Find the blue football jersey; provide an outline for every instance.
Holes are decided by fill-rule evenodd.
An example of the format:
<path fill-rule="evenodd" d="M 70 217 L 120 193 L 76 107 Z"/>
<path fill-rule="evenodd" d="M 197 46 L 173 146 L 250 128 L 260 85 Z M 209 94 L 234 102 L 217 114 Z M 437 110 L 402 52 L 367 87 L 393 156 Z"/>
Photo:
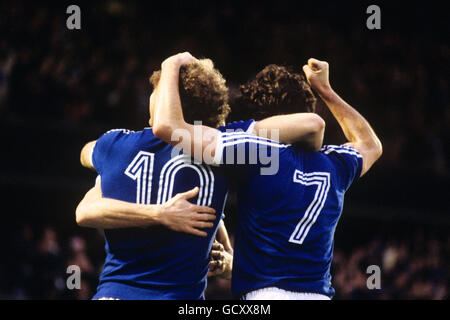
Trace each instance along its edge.
<path fill-rule="evenodd" d="M 362 168 L 362 157 L 354 148 L 347 146 L 324 146 L 320 152 L 309 152 L 297 148 L 247 134 L 223 133 L 216 148 L 215 162 L 239 172 L 238 195 L 238 221 L 235 235 L 234 258 L 232 280 L 232 291 L 234 296 L 239 297 L 250 291 L 266 287 L 276 287 L 291 291 L 323 294 L 331 297 L 335 294 L 331 284 L 330 268 L 332 259 L 334 232 L 342 211 L 345 192 L 356 178 L 360 176 Z"/>
<path fill-rule="evenodd" d="M 154 226 L 142 228 L 105 229 L 105 246 L 106 256 L 95 298 L 106 297 L 124 299 L 203 299 L 210 258 L 209 254 L 225 203 L 228 185 L 221 169 L 207 166 L 192 161 L 190 157 L 179 153 L 175 148 L 155 137 L 150 127 L 138 132 L 127 130 L 111 130 L 97 140 L 92 156 L 93 165 L 101 177 L 101 186 L 103 197 L 144 204 L 162 204 L 178 193 L 187 191 L 197 186 L 200 186 L 199 194 L 191 201 L 196 204 L 209 206 L 215 209 L 217 217 L 213 229 L 205 229 L 209 235 L 205 238 L 183 233 L 172 231 L 162 226 Z M 222 130 L 239 128 L 246 131 L 254 121 L 246 121 L 219 128 Z"/>

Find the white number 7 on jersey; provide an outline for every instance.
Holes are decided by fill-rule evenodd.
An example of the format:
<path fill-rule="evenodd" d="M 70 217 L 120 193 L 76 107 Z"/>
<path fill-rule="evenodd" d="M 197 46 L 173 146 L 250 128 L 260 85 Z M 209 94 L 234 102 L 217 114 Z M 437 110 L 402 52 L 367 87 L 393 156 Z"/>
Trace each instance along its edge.
<path fill-rule="evenodd" d="M 317 186 L 317 188 L 313 199 L 302 218 L 291 235 L 289 241 L 293 243 L 302 244 L 312 226 L 316 221 L 325 203 L 330 186 L 330 174 L 327 172 L 319 172 L 305 173 L 295 169 L 293 180 L 295 183 L 299 183 L 308 186 Z"/>

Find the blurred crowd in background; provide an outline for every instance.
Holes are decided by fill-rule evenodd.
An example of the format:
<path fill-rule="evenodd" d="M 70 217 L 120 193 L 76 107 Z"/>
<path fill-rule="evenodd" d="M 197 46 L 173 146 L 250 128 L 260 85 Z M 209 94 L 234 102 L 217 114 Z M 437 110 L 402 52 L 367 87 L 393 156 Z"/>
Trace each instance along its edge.
<path fill-rule="evenodd" d="M 335 90 L 367 117 L 383 143 L 384 153 L 376 173 L 402 171 L 445 179 L 438 189 L 448 181 L 450 130 L 449 69 L 450 47 L 447 40 L 448 28 L 442 17 L 444 10 L 433 10 L 433 17 L 425 18 L 430 9 L 423 7 L 382 6 L 382 30 L 369 31 L 365 26 L 366 13 L 363 5 L 334 3 L 318 8 L 313 4 L 298 4 L 294 11 L 292 2 L 230 2 L 170 1 L 163 4 L 114 0 L 90 2 L 80 1 L 82 30 L 66 29 L 67 3 L 13 1 L 0 3 L 0 120 L 28 142 L 23 127 L 39 127 L 41 123 L 51 123 L 67 135 L 76 136 L 84 127 L 140 129 L 147 125 L 150 88 L 148 77 L 167 56 L 182 51 L 213 59 L 232 91 L 269 63 L 293 65 L 299 69 L 310 56 L 329 61 L 331 69 L 331 82 Z M 414 232 L 401 238 L 375 235 L 364 243 L 341 246 L 338 241 L 332 266 L 337 299 L 369 298 L 448 299 L 450 240 L 447 232 L 440 234 Z M 88 299 L 93 295 L 104 256 L 102 235 L 93 231 L 83 236 L 75 226 L 65 227 L 45 227 L 59 212 L 49 212 L 32 212 L 35 221 L 40 214 L 46 217 L 38 224 L 18 224 L 8 238 L 9 244 L 0 265 L 0 298 L 65 298 Z M 382 290 L 369 291 L 365 289 L 365 266 L 382 262 L 383 277 Z M 323 104 L 318 103 L 318 112 L 327 122 L 326 142 L 342 143 L 342 134 Z M 72 264 L 80 265 L 83 276 L 82 290 L 67 291 L 65 267 Z M 212 278 L 206 296 L 212 299 L 229 298 L 229 282 Z M 65 176 L 78 175 L 77 150 L 70 150 L 73 161 L 66 169 Z M 2 188 L 11 190 L 13 171 L 0 174 Z M 66 197 L 72 209 L 86 189 L 79 189 Z M 429 205 L 448 212 L 448 201 L 442 197 Z M 40 160 L 40 168 L 28 162 L 20 167 L 33 172 L 45 169 Z M 55 142 L 53 148 L 63 153 L 65 144 Z M 239 109 L 231 113 L 231 120 L 239 119 Z M 371 190 L 390 188 L 386 185 L 372 185 Z M 33 193 L 44 188 L 35 180 Z M 89 185 L 91 176 L 84 175 L 85 186 Z M 428 201 L 424 200 L 424 214 L 428 214 Z M 415 198 L 404 194 L 400 201 Z M 76 141 L 77 148 L 87 141 Z"/>
<path fill-rule="evenodd" d="M 438 236 L 430 231 L 418 228 L 411 237 L 391 237 L 379 234 L 370 237 L 365 241 L 343 246 L 337 241 L 332 265 L 333 285 L 336 291 L 335 299 L 449 299 L 450 267 L 450 235 Z M 55 228 L 47 226 L 38 231 L 25 224 L 16 234 L 7 251 L 2 254 L 10 258 L 0 265 L 0 299 L 90 299 L 95 292 L 104 259 L 103 244 L 103 236 L 101 232 L 93 232 L 88 235 L 61 236 Z M 230 288 L 231 282 L 217 277 L 210 277 L 205 295 L 207 299 L 233 299 Z M 76 265 L 80 267 L 81 277 L 80 289 L 69 290 L 66 283 L 72 273 L 66 271 L 69 265 Z M 380 288 L 369 290 L 367 286 L 367 279 L 373 272 L 367 272 L 367 267 L 373 265 L 380 266 Z"/>
<path fill-rule="evenodd" d="M 360 12 L 359 17 L 349 4 L 330 5 L 321 9 L 322 19 L 304 4 L 304 11 L 294 10 L 282 2 L 275 8 L 272 4 L 253 2 L 237 5 L 232 2 L 209 3 L 176 1 L 166 7 L 136 2 L 100 1 L 93 4 L 81 3 L 82 29 L 76 32 L 66 29 L 65 6 L 50 7 L 21 1 L 2 3 L 0 14 L 0 101 L 2 111 L 23 116 L 46 116 L 78 125 L 93 121 L 120 127 L 141 128 L 146 125 L 150 87 L 148 77 L 168 55 L 183 51 L 212 58 L 232 87 L 244 82 L 269 63 L 286 63 L 300 68 L 310 56 L 328 60 L 331 66 L 331 81 L 333 86 L 368 118 L 379 134 L 386 150 L 382 160 L 385 164 L 414 166 L 438 174 L 448 174 L 449 151 L 448 147 L 450 119 L 448 83 L 450 48 L 445 38 L 428 24 L 402 26 L 402 21 L 389 20 L 389 8 L 383 11 L 385 28 L 395 29 L 369 32 L 365 25 L 366 12 Z M 331 126 L 329 135 L 337 135 L 336 130 Z M 236 109 L 232 116 L 239 117 Z"/>

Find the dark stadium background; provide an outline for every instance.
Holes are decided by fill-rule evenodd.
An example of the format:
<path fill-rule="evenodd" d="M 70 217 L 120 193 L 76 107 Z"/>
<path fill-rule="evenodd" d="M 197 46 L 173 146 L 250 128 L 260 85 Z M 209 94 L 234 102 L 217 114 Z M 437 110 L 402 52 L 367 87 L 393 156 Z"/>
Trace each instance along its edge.
<path fill-rule="evenodd" d="M 448 299 L 450 278 L 449 128 L 450 124 L 448 14 L 441 2 L 372 2 L 381 6 L 382 29 L 370 31 L 366 27 L 368 2 L 276 1 L 159 1 L 96 1 L 0 1 L 0 127 L 1 143 L 0 172 L 1 214 L 0 299 L 87 299 L 92 296 L 104 257 L 102 232 L 77 227 L 74 217 L 75 209 L 84 194 L 94 183 L 95 174 L 81 167 L 78 155 L 84 143 L 95 139 L 111 128 L 140 129 L 147 125 L 149 86 L 147 78 L 167 56 L 182 51 L 189 51 L 196 56 L 212 58 L 232 89 L 250 77 L 269 63 L 287 64 L 300 68 L 310 56 L 330 62 L 331 82 L 336 91 L 366 117 L 379 135 L 384 147 L 383 157 L 365 177 L 351 187 L 347 195 L 343 215 L 336 231 L 335 254 L 332 270 L 337 299 Z M 344 141 L 337 124 L 323 105 L 319 103 L 318 111 L 327 122 L 325 143 L 340 143 Z M 80 264 L 83 276 L 82 290 L 65 290 L 66 265 Z M 380 265 L 382 272 L 382 290 L 366 290 L 366 267 L 372 264 Z M 211 278 L 206 297 L 212 299 L 230 298 L 229 282 Z M 82 30 L 66 29 L 66 7 L 74 3 L 81 7 Z M 234 227 L 235 201 L 231 194 L 227 208 L 227 225 L 232 235 Z M 231 119 L 239 119 L 239 113 L 235 110 Z"/>

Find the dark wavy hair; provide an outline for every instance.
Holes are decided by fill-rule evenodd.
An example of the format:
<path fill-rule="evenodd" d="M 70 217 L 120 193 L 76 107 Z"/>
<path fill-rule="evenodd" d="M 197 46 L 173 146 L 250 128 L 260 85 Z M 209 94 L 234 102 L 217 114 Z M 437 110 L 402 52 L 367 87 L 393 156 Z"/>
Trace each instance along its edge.
<path fill-rule="evenodd" d="M 239 106 L 239 110 L 234 109 L 244 119 L 254 118 L 255 120 L 259 120 L 276 115 L 304 112 L 315 112 L 315 108 L 316 98 L 303 74 L 292 72 L 292 68 L 272 64 L 267 66 L 255 76 L 255 78 L 240 86 L 239 94 L 234 99 L 233 105 Z"/>
<path fill-rule="evenodd" d="M 183 115 L 186 122 L 193 123 L 200 120 L 204 126 L 217 127 L 225 124 L 226 119 L 231 110 L 228 103 L 229 98 L 229 94 L 226 82 L 222 75 L 214 66 L 213 62 L 209 59 L 202 59 L 197 63 L 189 64 L 180 68 L 180 97 L 183 109 Z M 160 81 L 161 70 L 154 72 L 149 80 L 155 89 Z"/>

